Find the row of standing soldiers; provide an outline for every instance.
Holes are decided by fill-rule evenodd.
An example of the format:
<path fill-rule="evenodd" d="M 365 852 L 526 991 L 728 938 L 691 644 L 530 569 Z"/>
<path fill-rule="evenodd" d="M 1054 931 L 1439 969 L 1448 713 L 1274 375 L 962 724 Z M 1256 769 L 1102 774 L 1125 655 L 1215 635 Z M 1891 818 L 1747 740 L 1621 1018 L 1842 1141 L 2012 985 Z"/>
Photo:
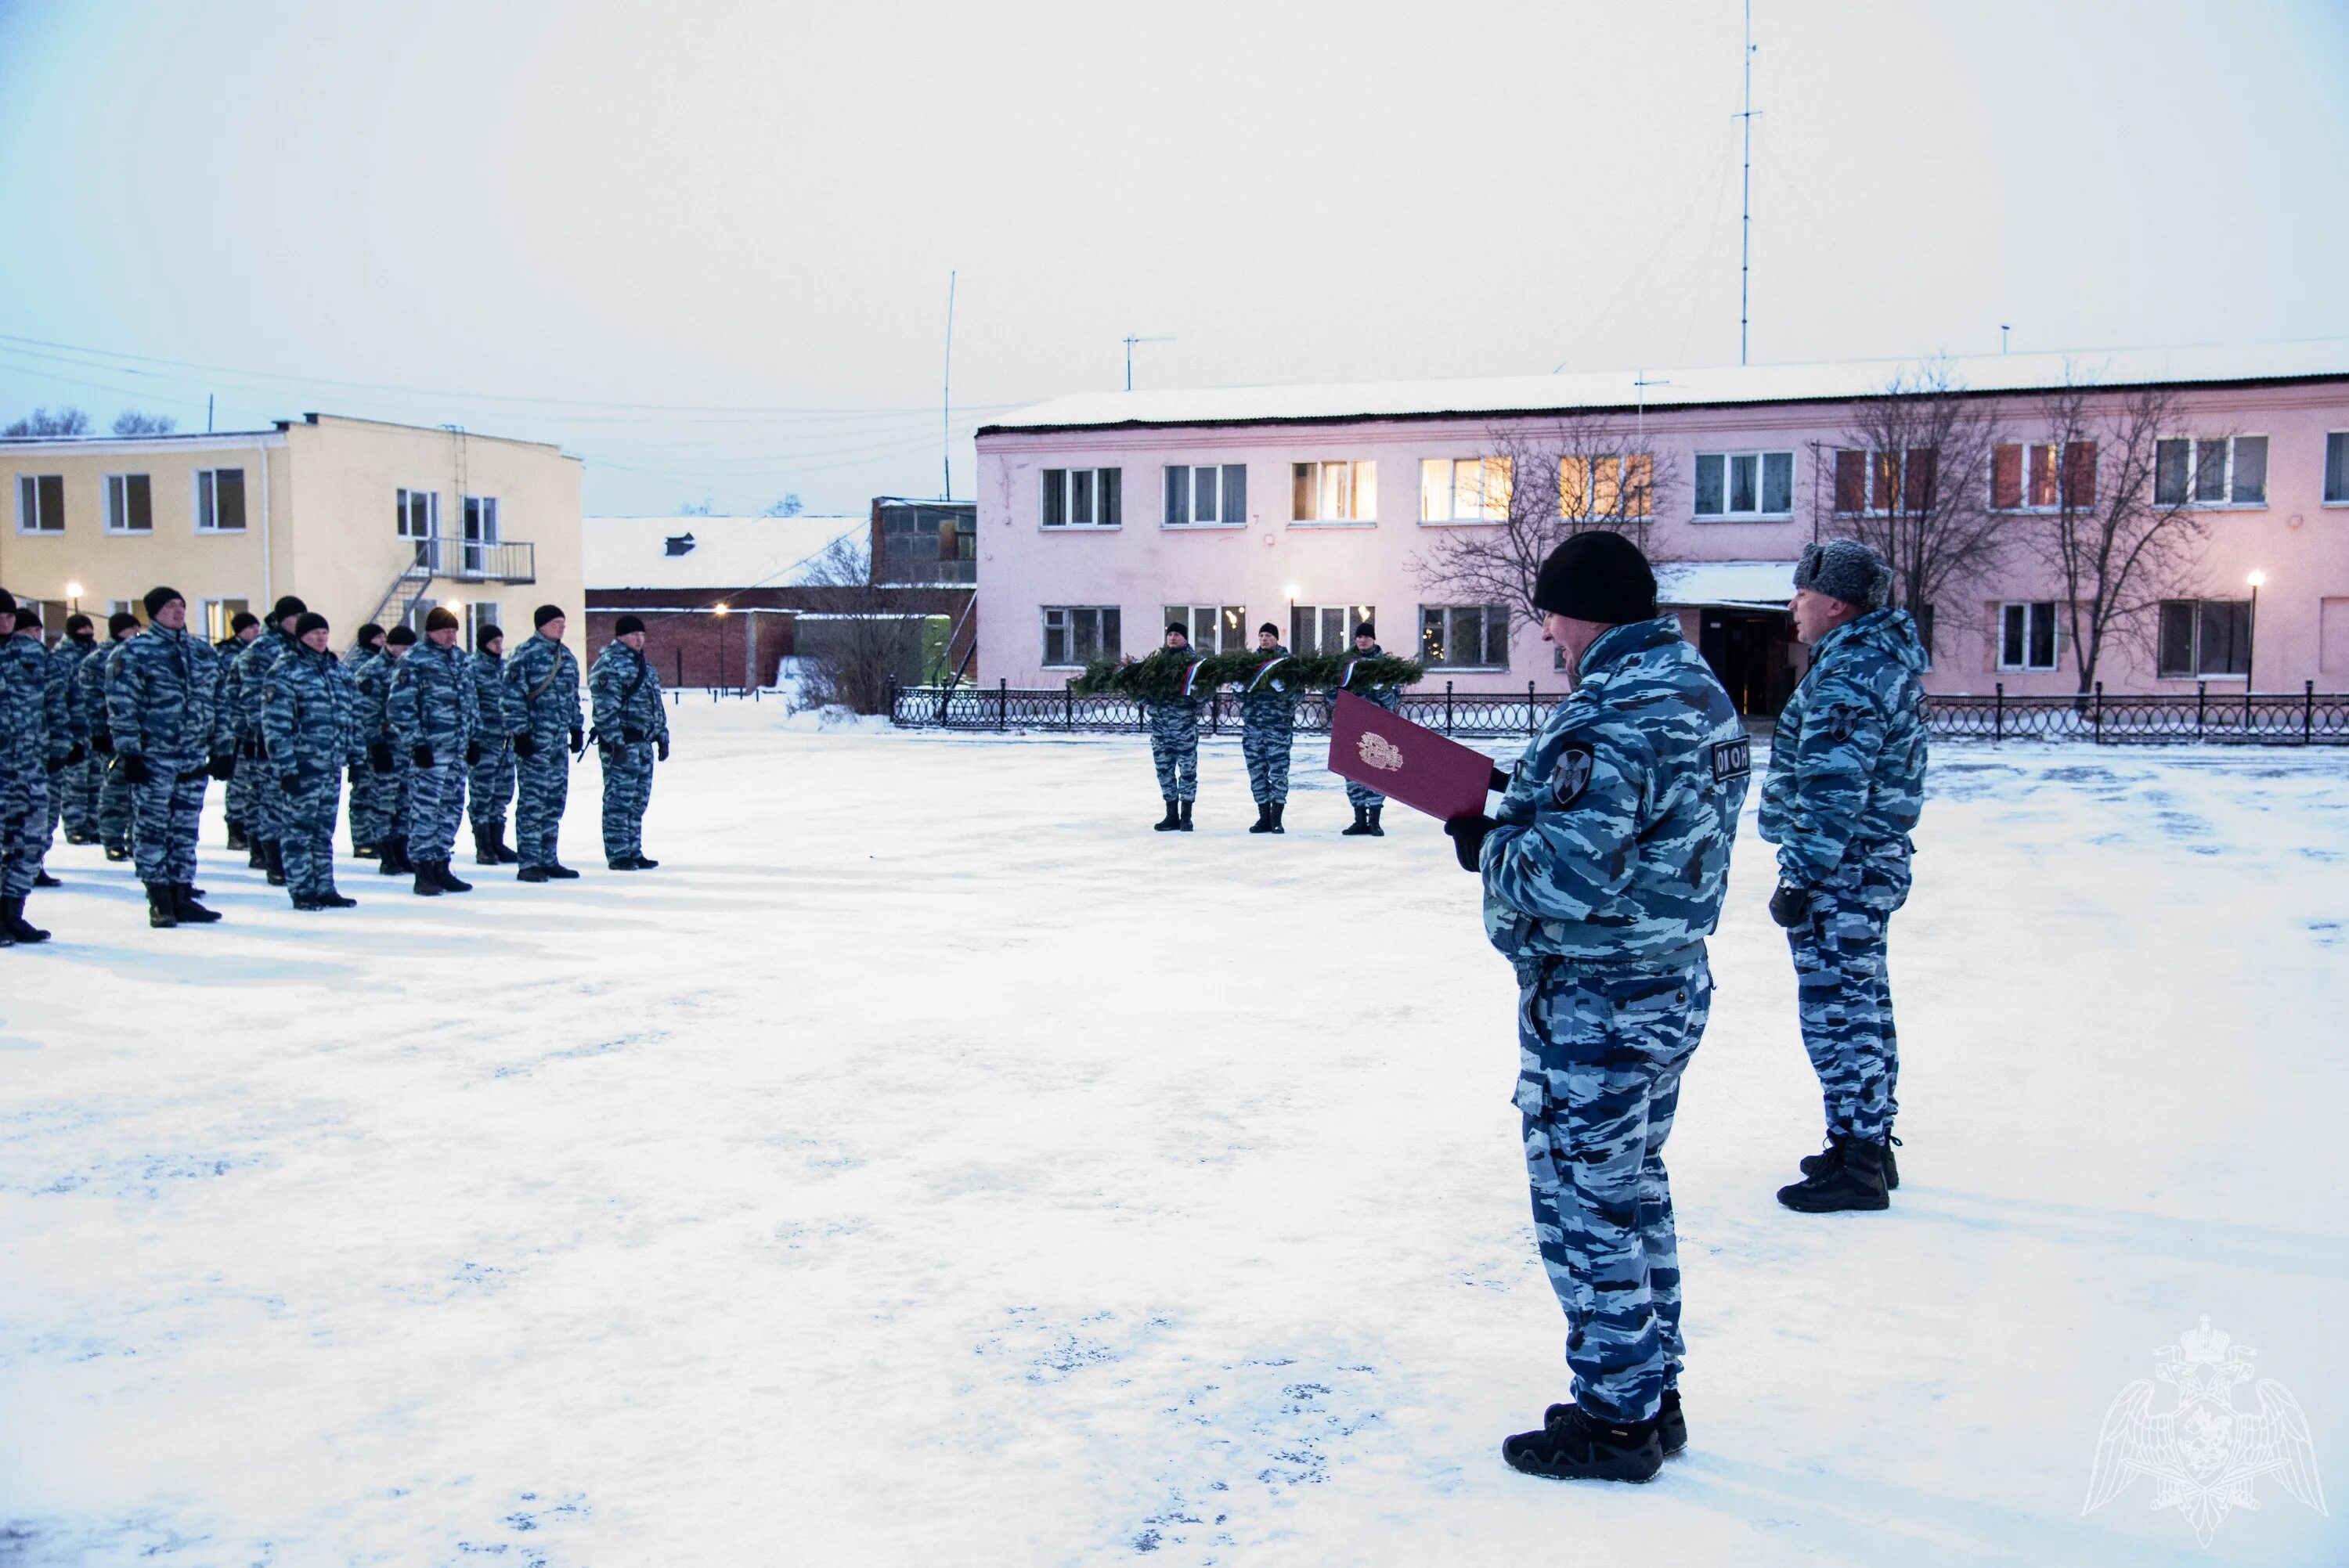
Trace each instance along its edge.
<path fill-rule="evenodd" d="M 103 645 L 88 616 L 72 615 L 55 647 L 46 646 L 36 608 L 0 594 L 0 946 L 48 938 L 24 917 L 33 890 L 57 884 L 42 862 L 61 820 L 69 843 L 103 845 L 109 861 L 131 861 L 147 890 L 152 926 L 216 922 L 193 885 L 200 817 L 208 783 L 223 782 L 229 841 L 304 911 L 351 906 L 335 884 L 333 834 L 347 777 L 353 854 L 409 878 L 419 896 L 471 890 L 450 871 L 458 826 L 470 809 L 478 864 L 519 864 L 518 881 L 538 883 L 577 876 L 555 854 L 572 759 L 595 741 L 603 761 L 605 850 L 611 870 L 651 870 L 640 840 L 655 762 L 667 759 L 668 736 L 660 685 L 643 652 L 643 623 L 625 615 L 588 676 L 595 727 L 584 727 L 578 662 L 561 641 L 567 622 L 558 606 L 540 607 L 532 637 L 509 659 L 498 629 L 483 627 L 470 655 L 456 645 L 459 622 L 446 608 L 429 613 L 421 639 L 410 627 L 367 627 L 346 656 L 329 651 L 329 623 L 290 594 L 276 603 L 267 622 L 243 613 L 217 645 L 189 633 L 184 596 L 162 586 L 146 595 L 147 625 L 126 612 L 111 616 Z M 505 845 L 505 812 L 512 803 L 518 849 Z"/>

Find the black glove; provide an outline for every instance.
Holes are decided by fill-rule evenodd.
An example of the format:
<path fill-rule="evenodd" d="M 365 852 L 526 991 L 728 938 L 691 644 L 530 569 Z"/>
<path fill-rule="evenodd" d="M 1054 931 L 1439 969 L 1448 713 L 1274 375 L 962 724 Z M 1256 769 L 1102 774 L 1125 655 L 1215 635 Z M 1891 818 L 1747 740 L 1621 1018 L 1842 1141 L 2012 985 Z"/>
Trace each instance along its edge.
<path fill-rule="evenodd" d="M 297 791 L 301 782 L 301 778 L 298 772 L 283 775 L 279 780 L 281 788 L 284 791 L 290 794 Z"/>
<path fill-rule="evenodd" d="M 107 732 L 98 732 L 93 734 L 90 745 L 95 752 L 101 755 L 112 755 L 115 748 L 110 734 Z"/>
<path fill-rule="evenodd" d="M 570 728 L 570 748 L 574 756 L 584 755 L 586 744 L 583 727 L 575 725 Z"/>
<path fill-rule="evenodd" d="M 1454 840 L 1456 859 L 1463 869 L 1474 872 L 1480 870 L 1481 847 L 1486 836 L 1497 824 L 1491 817 L 1480 813 L 1451 819 L 1444 823 L 1444 832 Z"/>
<path fill-rule="evenodd" d="M 368 748 L 368 759 L 373 770 L 378 774 L 390 774 L 395 769 L 395 758 L 391 747 L 387 743 L 379 741 L 370 745 Z"/>
<path fill-rule="evenodd" d="M 412 748 L 410 755 L 412 763 L 417 767 L 422 769 L 429 769 L 434 766 L 435 758 L 433 749 L 428 743 L 419 743 Z"/>
<path fill-rule="evenodd" d="M 265 756 L 265 751 L 263 742 L 257 738 L 248 738 L 240 743 L 238 753 L 243 758 L 259 759 Z"/>
<path fill-rule="evenodd" d="M 44 758 L 44 766 L 46 773 L 53 775 L 62 770 L 67 765 L 68 758 L 60 756 Z"/>
<path fill-rule="evenodd" d="M 669 758 L 669 738 L 665 734 L 657 738 L 656 744 L 657 760 L 664 763 Z"/>
<path fill-rule="evenodd" d="M 78 765 L 86 759 L 88 752 L 84 743 L 77 742 L 70 748 L 64 760 L 67 766 Z"/>
<path fill-rule="evenodd" d="M 624 743 L 629 745 L 642 744 L 647 738 L 643 730 L 632 727 L 623 727 L 621 738 Z"/>
<path fill-rule="evenodd" d="M 1488 782 L 1488 790 L 1501 792 L 1506 791 L 1513 781 L 1512 775 L 1496 767 L 1491 770 Z"/>
<path fill-rule="evenodd" d="M 514 737 L 512 742 L 513 749 L 517 757 L 527 759 L 534 757 L 536 750 L 535 740 L 528 732 Z"/>
<path fill-rule="evenodd" d="M 1812 896 L 1807 889 L 1782 882 L 1770 899 L 1768 908 L 1773 920 L 1781 926 L 1791 929 L 1804 924 L 1808 919 L 1812 905 Z"/>
<path fill-rule="evenodd" d="M 125 780 L 131 785 L 144 785 L 151 780 L 152 773 L 144 757 L 136 753 L 127 753 L 121 757 L 121 766 Z"/>
<path fill-rule="evenodd" d="M 482 748 L 478 741 L 469 740 L 466 745 L 464 754 L 466 765 L 471 767 L 479 764 L 482 755 Z"/>
<path fill-rule="evenodd" d="M 226 781 L 232 779 L 235 770 L 236 759 L 233 751 L 226 749 L 211 754 L 208 770 L 215 780 Z"/>

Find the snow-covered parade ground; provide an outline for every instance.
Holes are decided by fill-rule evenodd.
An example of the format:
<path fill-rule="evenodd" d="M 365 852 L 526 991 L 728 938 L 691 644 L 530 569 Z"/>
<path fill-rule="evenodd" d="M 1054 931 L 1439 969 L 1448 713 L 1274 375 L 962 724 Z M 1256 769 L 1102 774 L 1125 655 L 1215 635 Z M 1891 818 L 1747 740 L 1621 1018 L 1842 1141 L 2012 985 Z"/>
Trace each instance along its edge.
<path fill-rule="evenodd" d="M 1547 1482 L 1511 1473 L 1496 1446 L 1566 1393 L 1561 1316 L 1532 1250 L 1516 1125 L 1513 987 L 1437 825 L 1394 807 L 1383 841 L 1338 838 L 1344 799 L 1303 739 L 1288 836 L 1255 838 L 1237 746 L 1208 747 L 1196 834 L 1149 832 L 1159 807 L 1140 739 L 972 738 L 786 728 L 776 706 L 685 701 L 646 830 L 656 873 L 602 871 L 593 763 L 576 773 L 564 851 L 584 880 L 427 901 L 346 861 L 357 911 L 304 915 L 214 846 L 202 872 L 225 924 L 150 933 L 132 879 L 87 848 L 52 853 L 67 887 L 33 902 L 54 943 L 0 954 L 0 1564 L 1398 1563 L 2313 1563 L 2349 1560 L 2343 1527 L 2265 1480 L 2204 1547 L 2145 1480 L 2082 1516 L 2106 1410 L 2205 1314 L 2299 1400 L 2335 1487 L 2348 1485 L 2349 758 L 2336 754 L 1940 748 L 1909 907 L 1893 925 L 1905 1179 L 1889 1214 L 1798 1217 L 1772 1201 L 1819 1132 L 1752 807 L 1713 961 L 1720 989 L 1670 1148 L 1685 1262 L 1690 1451 L 1648 1488 Z"/>

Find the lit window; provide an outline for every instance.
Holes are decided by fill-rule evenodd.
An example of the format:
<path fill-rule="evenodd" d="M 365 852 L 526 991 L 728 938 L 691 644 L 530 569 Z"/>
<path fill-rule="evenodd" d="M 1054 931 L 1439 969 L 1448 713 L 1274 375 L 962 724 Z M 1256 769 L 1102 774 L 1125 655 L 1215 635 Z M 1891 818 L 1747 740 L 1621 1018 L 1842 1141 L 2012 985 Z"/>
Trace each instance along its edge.
<path fill-rule="evenodd" d="M 1427 522 L 1468 522 L 1503 521 L 1508 517 L 1513 479 L 1512 459 L 1506 456 L 1424 459 L 1422 464 L 1421 518 Z"/>
<path fill-rule="evenodd" d="M 1566 456 L 1559 460 L 1559 516 L 1568 519 L 1646 519 L 1652 513 L 1653 455 L 1639 453 L 1626 456 Z"/>
<path fill-rule="evenodd" d="M 1431 667 L 1506 669 L 1508 664 L 1508 612 L 1505 606 L 1422 606 L 1421 647 L 1423 660 Z"/>
<path fill-rule="evenodd" d="M 1292 521 L 1368 521 L 1376 520 L 1376 464 L 1369 459 L 1292 463 Z"/>

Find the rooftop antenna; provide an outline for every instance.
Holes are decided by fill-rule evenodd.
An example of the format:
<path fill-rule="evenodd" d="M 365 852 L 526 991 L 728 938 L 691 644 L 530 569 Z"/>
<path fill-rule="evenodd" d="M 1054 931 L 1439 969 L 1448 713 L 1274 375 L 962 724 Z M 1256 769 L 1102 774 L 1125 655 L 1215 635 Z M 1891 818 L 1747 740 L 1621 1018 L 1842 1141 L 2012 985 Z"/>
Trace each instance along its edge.
<path fill-rule="evenodd" d="M 1636 412 L 1637 438 L 1640 443 L 1644 445 L 1644 397 L 1645 388 L 1650 386 L 1668 386 L 1672 384 L 1669 378 L 1650 379 L 1645 377 L 1643 369 L 1635 373 L 1634 386 L 1637 390 L 1637 408 Z"/>
<path fill-rule="evenodd" d="M 1743 121 L 1744 163 L 1742 174 L 1740 358 L 1741 367 L 1748 363 L 1751 210 L 1750 206 L 1751 122 L 1757 113 L 1752 107 L 1752 82 L 1751 57 L 1755 49 L 1752 40 L 1752 0 L 1744 0 L 1744 108 L 1737 117 Z"/>
<path fill-rule="evenodd" d="M 2005 355 L 2008 351 L 2008 335 L 2011 328 L 2008 324 L 2001 324 L 2000 328 L 2002 338 L 2002 355 Z"/>
<path fill-rule="evenodd" d="M 950 418 L 951 397 L 951 355 L 957 272 L 950 269 L 948 306 L 946 333 L 945 367 L 942 389 L 942 458 L 944 488 L 941 499 L 952 500 Z"/>
<path fill-rule="evenodd" d="M 1133 391 L 1133 350 L 1135 344 L 1175 341 L 1172 336 L 1138 336 L 1130 335 L 1122 340 L 1125 347 L 1125 391 Z"/>

